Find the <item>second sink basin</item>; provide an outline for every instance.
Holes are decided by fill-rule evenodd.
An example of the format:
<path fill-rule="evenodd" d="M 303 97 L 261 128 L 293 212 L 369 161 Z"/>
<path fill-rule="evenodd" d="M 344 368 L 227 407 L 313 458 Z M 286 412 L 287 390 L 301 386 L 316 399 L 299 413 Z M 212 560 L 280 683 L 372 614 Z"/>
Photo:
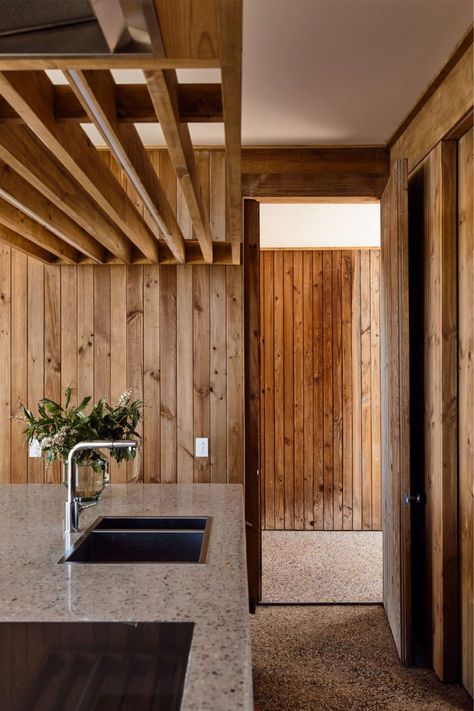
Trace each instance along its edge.
<path fill-rule="evenodd" d="M 76 542 L 59 562 L 68 563 L 204 563 L 206 559 L 210 522 L 209 517 L 146 517 L 100 517 L 92 525 Z"/>

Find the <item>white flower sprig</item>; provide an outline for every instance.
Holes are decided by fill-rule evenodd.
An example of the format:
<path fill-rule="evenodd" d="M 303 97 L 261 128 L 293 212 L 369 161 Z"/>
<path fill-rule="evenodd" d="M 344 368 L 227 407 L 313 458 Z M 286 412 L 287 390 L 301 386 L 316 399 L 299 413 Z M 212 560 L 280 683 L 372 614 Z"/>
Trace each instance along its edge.
<path fill-rule="evenodd" d="M 132 394 L 131 389 L 126 389 L 120 396 L 117 401 L 116 407 L 123 407 L 127 405 L 130 399 Z"/>

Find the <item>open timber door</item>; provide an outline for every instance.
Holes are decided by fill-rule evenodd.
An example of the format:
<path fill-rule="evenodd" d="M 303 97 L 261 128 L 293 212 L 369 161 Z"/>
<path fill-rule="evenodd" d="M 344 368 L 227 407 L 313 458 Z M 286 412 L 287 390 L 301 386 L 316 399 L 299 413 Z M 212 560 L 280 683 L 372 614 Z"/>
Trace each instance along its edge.
<path fill-rule="evenodd" d="M 410 663 L 412 654 L 411 615 L 411 558 L 410 507 L 410 480 L 410 406 L 409 319 L 408 211 L 408 183 L 406 158 L 396 161 L 392 167 L 390 177 L 381 200 L 381 244 L 382 248 L 381 309 L 381 358 L 382 368 L 381 391 L 382 435 L 381 447 L 382 477 L 383 564 L 384 606 L 399 655 L 403 663 Z"/>
<path fill-rule="evenodd" d="M 256 605 L 261 601 L 261 535 L 259 465 L 260 455 L 260 340 L 259 243 L 259 231 L 260 219 L 258 201 L 245 199 L 244 204 L 244 318 L 245 340 L 245 508 L 246 542 L 249 598 L 249 607 L 251 612 L 255 612 Z"/>

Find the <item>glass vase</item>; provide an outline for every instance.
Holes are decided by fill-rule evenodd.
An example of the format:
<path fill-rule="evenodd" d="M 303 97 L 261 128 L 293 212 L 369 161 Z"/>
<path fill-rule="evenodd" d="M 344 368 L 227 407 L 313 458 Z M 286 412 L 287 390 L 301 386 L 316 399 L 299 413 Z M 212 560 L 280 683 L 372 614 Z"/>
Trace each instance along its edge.
<path fill-rule="evenodd" d="M 76 470 L 76 496 L 80 503 L 86 503 L 97 502 L 101 497 L 103 491 L 109 483 L 109 461 L 97 453 L 93 452 L 88 457 L 83 457 L 73 465 Z M 64 484 L 67 488 L 67 467 L 64 463 Z"/>

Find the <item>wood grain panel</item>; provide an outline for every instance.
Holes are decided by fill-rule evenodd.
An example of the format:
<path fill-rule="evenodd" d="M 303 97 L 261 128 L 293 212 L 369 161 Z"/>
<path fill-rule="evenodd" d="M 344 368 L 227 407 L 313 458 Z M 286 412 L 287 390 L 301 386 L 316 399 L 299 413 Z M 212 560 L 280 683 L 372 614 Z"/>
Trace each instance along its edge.
<path fill-rule="evenodd" d="M 193 274 L 193 325 L 194 341 L 193 345 L 194 363 L 194 429 L 197 437 L 209 438 L 210 429 L 210 300 L 210 273 L 206 266 L 196 268 Z M 194 478 L 198 481 L 208 483 L 211 479 L 210 461 L 209 457 L 194 458 Z"/>
<path fill-rule="evenodd" d="M 94 381 L 94 272 L 93 266 L 87 266 L 78 271 L 77 286 L 77 380 L 77 397 L 79 402 L 88 395 L 93 395 Z"/>
<path fill-rule="evenodd" d="M 214 444 L 211 456 L 211 482 L 226 482 L 227 434 L 222 430 L 221 423 L 226 420 L 227 407 L 226 348 L 227 344 L 226 323 L 226 304 L 224 299 L 226 291 L 226 274 L 224 265 L 210 269 L 210 433 Z"/>
<path fill-rule="evenodd" d="M 343 460 L 342 464 L 343 480 L 343 494 L 342 529 L 351 531 L 353 524 L 353 514 L 352 447 L 352 344 L 352 260 L 350 251 L 342 251 L 342 258 L 341 290 L 342 310 L 342 392 Z M 379 382 L 372 383 L 373 388 L 381 387 Z"/>
<path fill-rule="evenodd" d="M 177 376 L 177 328 L 176 295 L 177 282 L 176 277 L 176 269 L 170 266 L 160 266 L 160 312 L 159 316 L 160 324 L 159 334 L 160 340 L 159 348 L 161 353 L 165 355 L 160 368 L 160 384 L 161 402 L 160 406 L 161 428 L 161 481 L 176 481 L 177 477 Z"/>
<path fill-rule="evenodd" d="M 265 250 L 260 253 L 261 323 L 261 348 L 262 474 L 261 503 L 265 528 L 295 530 L 335 530 L 380 529 L 380 521 L 374 513 L 381 510 L 380 459 L 380 439 L 372 438 L 372 423 L 380 419 L 380 411 L 373 413 L 375 403 L 380 409 L 380 362 L 378 334 L 380 315 L 373 312 L 379 307 L 379 251 L 279 251 Z M 361 260 L 364 266 L 361 286 Z M 364 301 L 361 314 L 361 293 Z"/>
<path fill-rule="evenodd" d="M 265 378 L 262 388 L 263 400 L 261 405 L 265 423 L 263 435 L 262 450 L 262 471 L 273 471 L 274 467 L 275 445 L 275 432 L 271 424 L 275 417 L 275 404 L 273 395 L 274 387 L 274 359 L 273 350 L 274 346 L 273 337 L 274 330 L 273 319 L 273 305 L 272 301 L 274 256 L 272 252 L 261 253 L 261 293 L 263 297 L 262 313 L 264 317 L 262 334 L 263 352 L 261 358 L 265 374 Z M 275 477 L 268 477 L 264 476 L 264 522 L 265 528 L 274 528 L 275 508 Z M 284 474 L 284 464 L 279 471 Z M 284 516 L 284 505 L 281 514 Z M 280 451 L 284 452 L 284 445 Z"/>
<path fill-rule="evenodd" d="M 227 481 L 231 483 L 237 483 L 242 481 L 243 463 L 243 419 L 244 415 L 243 390 L 243 368 L 244 364 L 243 343 L 243 289 L 242 270 L 239 266 L 226 266 L 227 304 L 227 390 L 228 394 L 227 409 Z"/>
<path fill-rule="evenodd" d="M 144 408 L 143 431 L 143 460 L 144 479 L 147 483 L 157 481 L 158 471 L 157 461 L 160 460 L 161 448 L 161 420 L 159 412 L 159 404 L 161 400 L 160 375 L 160 268 L 156 264 L 144 267 L 143 326 L 145 336 L 143 342 L 143 396 Z"/>
<path fill-rule="evenodd" d="M 457 388 L 457 293 L 456 142 L 440 142 L 411 175 L 409 183 L 413 240 L 419 245 L 419 271 L 412 279 L 413 289 L 412 310 L 417 310 L 417 300 L 422 304 L 418 325 L 422 335 L 420 341 L 424 359 L 412 365 L 416 369 L 413 377 L 422 380 L 424 410 L 419 413 L 423 423 L 420 434 L 423 439 L 422 473 L 417 483 L 426 500 L 420 534 L 422 538 L 420 564 L 424 572 L 424 593 L 426 600 L 418 614 L 424 619 L 423 640 L 436 672 L 441 679 L 455 681 L 458 677 L 458 606 L 455 602 L 458 596 L 458 539 Z"/>
<path fill-rule="evenodd" d="M 360 289 L 361 299 L 361 379 L 361 431 L 362 439 L 361 443 L 362 465 L 362 529 L 366 530 L 371 528 L 372 492 L 372 460 L 371 403 L 371 316 L 370 251 L 363 251 L 361 255 L 361 285 Z"/>
<path fill-rule="evenodd" d="M 323 339 L 322 343 L 323 353 L 323 443 L 324 465 L 324 489 L 323 508 L 324 530 L 332 530 L 334 526 L 334 460 L 333 437 L 333 356 L 333 306 L 332 302 L 333 284 L 333 252 L 327 250 L 323 255 Z"/>
<path fill-rule="evenodd" d="M 115 404 L 120 396 L 127 388 L 128 383 L 127 376 L 127 267 L 123 265 L 118 265 L 110 270 L 110 279 L 111 301 L 110 307 L 111 315 L 111 341 L 110 345 L 111 359 L 111 400 Z M 127 479 L 127 468 L 125 463 L 118 464 L 112 460 L 110 466 L 111 478 L 113 482 L 126 483 Z M 155 442 L 155 447 L 160 446 Z M 148 476 L 152 475 L 147 472 Z"/>
<path fill-rule="evenodd" d="M 474 193 L 474 129 L 472 129 L 459 141 L 458 152 L 458 253 L 459 275 L 458 289 L 459 317 L 459 525 L 460 565 L 460 613 L 462 682 L 471 695 L 474 696 L 474 482 L 474 269 L 474 217 L 472 197 Z"/>
<path fill-rule="evenodd" d="M 111 298 L 110 271 L 107 267 L 94 269 L 94 369 L 94 399 L 104 398 L 110 401 L 110 389 L 111 385 L 110 364 L 111 318 L 110 302 Z"/>
<path fill-rule="evenodd" d="M 313 256 L 310 250 L 303 253 L 303 314 L 302 318 L 303 334 L 303 349 L 304 353 L 303 368 L 303 435 L 304 439 L 303 450 L 304 509 L 303 522 L 305 529 L 312 529 L 311 521 L 313 521 L 314 507 L 314 415 L 313 407 L 314 351 L 313 314 Z"/>
<path fill-rule="evenodd" d="M 44 396 L 44 331 L 45 327 L 44 312 L 44 265 L 32 258 L 28 258 L 28 284 L 27 305 L 28 311 L 28 402 L 35 403 Z M 44 483 L 44 466 L 42 460 L 37 458 L 28 458 L 28 483 Z"/>
<path fill-rule="evenodd" d="M 293 297 L 293 373 L 294 391 L 293 396 L 294 418 L 294 529 L 304 529 L 304 407 L 303 334 L 303 273 L 302 252 L 298 252 L 293 255 L 294 266 Z"/>
<path fill-rule="evenodd" d="M 127 380 L 127 386 L 131 389 L 134 398 L 143 400 L 143 296 L 144 268 L 137 266 L 129 266 L 127 270 L 127 297 L 126 310 L 127 332 L 127 362 L 126 366 Z M 143 449 L 141 448 L 137 451 L 136 458 L 132 461 L 127 463 L 127 481 L 143 481 Z M 143 434 L 143 422 L 137 428 L 138 433 Z"/>
<path fill-rule="evenodd" d="M 275 475 L 273 484 L 274 488 L 275 508 L 275 528 L 284 528 L 285 516 L 285 454 L 284 413 L 285 392 L 284 385 L 284 313 L 283 280 L 277 278 L 273 283 L 273 291 L 270 283 L 268 293 L 261 292 L 263 299 L 269 298 L 270 300 L 264 312 L 264 319 L 268 315 L 268 325 L 273 321 L 273 364 L 270 357 L 264 377 L 264 383 L 270 383 L 271 372 L 274 372 L 274 396 L 273 400 L 274 416 L 274 435 L 270 417 L 268 437 L 274 436 L 274 456 Z M 273 257 L 274 268 L 277 274 L 283 274 L 283 252 L 274 252 Z M 265 340 L 265 357 L 267 357 L 267 344 Z M 272 395 L 270 390 L 269 397 L 272 402 Z M 269 345 L 268 349 L 271 354 L 271 346 Z M 266 416 L 266 412 L 262 409 L 263 415 Z M 264 363 L 263 356 L 260 361 Z"/>
<path fill-rule="evenodd" d="M 193 320 L 192 297 L 193 267 L 181 266 L 177 268 L 177 372 L 179 376 L 177 382 L 177 464 L 178 482 L 193 482 L 194 443 L 193 439 L 194 425 L 193 370 Z"/>
<path fill-rule="evenodd" d="M 9 366 L 2 365 L 3 372 L 0 382 L 0 445 L 2 453 L 0 464 L 0 482 L 6 484 L 9 480 L 10 465 L 11 409 L 10 403 L 11 393 L 11 374 L 10 370 L 11 356 L 11 311 L 10 307 L 11 297 L 11 248 L 3 245 L 0 249 L 0 362 Z"/>
<path fill-rule="evenodd" d="M 351 334 L 352 370 L 352 450 L 353 454 L 352 461 L 352 490 L 353 502 L 352 506 L 353 520 L 353 530 L 362 530 L 362 450 L 361 445 L 362 419 L 361 376 L 361 322 L 360 318 L 361 310 L 361 253 L 356 251 L 351 253 L 352 257 L 352 275 Z"/>
<path fill-rule="evenodd" d="M 384 606 L 399 656 L 404 663 L 410 663 L 412 651 L 411 591 L 410 508 L 402 505 L 402 496 L 410 492 L 410 457 L 409 402 L 409 372 L 408 253 L 407 169 L 405 160 L 396 162 L 381 202 L 382 268 L 382 298 L 381 313 L 383 342 L 381 346 L 382 368 L 381 391 L 382 433 L 382 461 L 384 556 Z"/>
<path fill-rule="evenodd" d="M 333 417 L 333 474 L 334 484 L 333 489 L 334 493 L 333 504 L 334 529 L 342 530 L 343 475 L 342 470 L 342 456 L 343 452 L 342 429 L 342 320 L 341 294 L 342 290 L 341 273 L 341 251 L 333 252 L 333 289 L 332 294 L 333 328 L 332 338 L 333 342 L 333 401 L 332 405 Z"/>
<path fill-rule="evenodd" d="M 27 401 L 28 395 L 27 387 L 28 383 L 27 363 L 28 345 L 27 347 L 28 331 L 27 294 L 28 284 L 27 255 L 12 249 L 11 258 L 11 291 L 14 317 L 11 324 L 11 353 L 15 355 L 11 360 L 11 413 L 12 417 L 11 426 L 11 474 L 13 483 L 25 481 L 27 477 L 28 458 L 23 431 L 23 423 L 19 418 L 19 404 Z"/>
<path fill-rule="evenodd" d="M 44 354 L 44 395 L 56 401 L 61 401 L 61 271 L 51 266 L 45 266 L 44 301 L 45 317 Z M 53 483 L 60 483 L 62 476 L 61 466 L 60 462 L 55 462 L 46 468 L 46 481 Z"/>
<path fill-rule="evenodd" d="M 283 256 L 283 293 L 284 303 L 283 307 L 284 317 L 284 346 L 283 350 L 284 358 L 284 462 L 285 497 L 284 516 L 285 528 L 293 530 L 295 524 L 294 489 L 294 362 L 293 327 L 294 310 L 293 295 L 294 283 L 293 260 L 294 254 L 286 251 Z M 266 422 L 266 430 L 270 425 Z M 265 318 L 269 318 L 268 312 Z M 266 469 L 264 475 L 266 479 Z"/>
<path fill-rule="evenodd" d="M 322 344 L 322 293 L 323 285 L 322 252 L 313 252 L 313 327 L 315 347 L 313 353 L 314 377 L 313 406 L 314 428 L 314 447 L 313 456 L 315 480 L 313 490 L 314 499 L 313 512 L 313 519 L 309 521 L 309 525 L 320 531 L 324 528 L 324 513 L 323 506 L 324 484 L 323 420 L 324 405 L 323 400 L 323 355 L 322 348 L 317 346 Z"/>

